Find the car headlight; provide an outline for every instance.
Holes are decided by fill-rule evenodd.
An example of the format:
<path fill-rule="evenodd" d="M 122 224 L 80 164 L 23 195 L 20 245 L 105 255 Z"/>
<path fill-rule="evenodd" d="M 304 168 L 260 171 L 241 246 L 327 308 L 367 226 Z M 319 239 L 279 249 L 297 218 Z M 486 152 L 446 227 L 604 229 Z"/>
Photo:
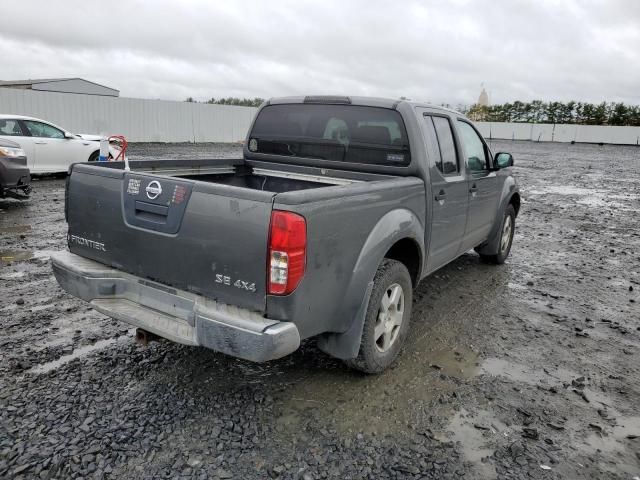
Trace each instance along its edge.
<path fill-rule="evenodd" d="M 25 153 L 23 149 L 19 148 L 8 147 L 4 146 L 0 146 L 0 158 L 1 156 L 10 157 L 24 157 Z"/>

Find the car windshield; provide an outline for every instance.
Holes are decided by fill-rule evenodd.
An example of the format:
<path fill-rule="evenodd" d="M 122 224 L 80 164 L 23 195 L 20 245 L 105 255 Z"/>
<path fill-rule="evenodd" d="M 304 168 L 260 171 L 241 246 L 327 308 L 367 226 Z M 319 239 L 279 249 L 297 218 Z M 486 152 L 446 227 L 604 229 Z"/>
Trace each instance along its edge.
<path fill-rule="evenodd" d="M 376 107 L 344 105 L 308 104 L 270 105 L 262 109 L 256 119 L 249 141 L 250 152 L 363 164 L 372 164 L 396 166 L 407 166 L 410 162 L 410 149 L 404 124 L 401 116 L 396 110 Z"/>

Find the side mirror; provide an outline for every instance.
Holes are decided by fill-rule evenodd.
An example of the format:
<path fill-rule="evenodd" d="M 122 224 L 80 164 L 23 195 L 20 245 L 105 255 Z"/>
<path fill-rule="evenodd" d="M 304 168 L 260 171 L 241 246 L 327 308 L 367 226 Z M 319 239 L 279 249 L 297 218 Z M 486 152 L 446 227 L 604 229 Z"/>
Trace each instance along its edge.
<path fill-rule="evenodd" d="M 64 135 L 65 138 L 68 139 L 74 139 L 77 137 L 71 133 L 67 132 L 65 132 Z"/>
<path fill-rule="evenodd" d="M 500 152 L 495 155 L 494 162 L 495 165 L 500 168 L 505 168 L 510 167 L 514 165 L 514 161 L 512 155 L 509 153 L 504 152 Z"/>

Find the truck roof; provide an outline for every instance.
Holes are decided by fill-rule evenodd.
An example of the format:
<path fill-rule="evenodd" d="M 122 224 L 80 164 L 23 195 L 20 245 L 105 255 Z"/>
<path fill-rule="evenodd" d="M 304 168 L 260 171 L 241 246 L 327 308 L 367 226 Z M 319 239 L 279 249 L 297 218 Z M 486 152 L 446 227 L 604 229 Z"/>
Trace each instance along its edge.
<path fill-rule="evenodd" d="M 440 110 L 462 115 L 459 111 L 423 102 L 399 99 L 395 99 L 379 97 L 357 96 L 319 95 L 310 95 L 308 96 L 298 96 L 274 97 L 267 100 L 267 104 L 292 104 L 301 103 L 324 104 L 347 104 L 363 106 L 368 106 L 395 109 L 400 103 L 404 103 L 414 107 L 422 107 Z"/>

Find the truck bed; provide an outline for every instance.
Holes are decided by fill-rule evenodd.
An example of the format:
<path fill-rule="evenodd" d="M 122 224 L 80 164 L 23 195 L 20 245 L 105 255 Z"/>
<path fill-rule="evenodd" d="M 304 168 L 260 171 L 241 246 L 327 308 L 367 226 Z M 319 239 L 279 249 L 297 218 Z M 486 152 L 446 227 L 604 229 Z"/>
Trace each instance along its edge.
<path fill-rule="evenodd" d="M 258 312 L 266 312 L 266 271 L 270 220 L 275 203 L 300 205 L 327 202 L 331 204 L 351 196 L 371 196 L 373 190 L 363 187 L 376 183 L 389 190 L 400 178 L 384 175 L 273 164 L 248 163 L 241 159 L 182 160 L 130 161 L 130 171 L 125 171 L 121 162 L 110 162 L 74 165 L 69 179 L 66 207 L 71 252 L 125 272 L 168 286 L 192 292 L 212 299 Z"/>
<path fill-rule="evenodd" d="M 336 176 L 318 175 L 314 174 L 316 169 L 301 169 L 291 165 L 275 168 L 271 165 L 266 168 L 259 167 L 256 162 L 247 162 L 242 159 L 198 159 L 190 160 L 180 159 L 178 160 L 141 160 L 129 162 L 131 171 L 183 178 L 196 181 L 241 187 L 253 190 L 259 190 L 279 193 L 338 185 L 346 185 L 363 181 L 380 180 L 385 175 L 374 175 L 362 174 L 358 178 L 340 171 L 331 171 Z M 124 164 L 120 162 L 93 163 L 93 166 L 109 168 L 113 170 L 124 170 Z"/>

